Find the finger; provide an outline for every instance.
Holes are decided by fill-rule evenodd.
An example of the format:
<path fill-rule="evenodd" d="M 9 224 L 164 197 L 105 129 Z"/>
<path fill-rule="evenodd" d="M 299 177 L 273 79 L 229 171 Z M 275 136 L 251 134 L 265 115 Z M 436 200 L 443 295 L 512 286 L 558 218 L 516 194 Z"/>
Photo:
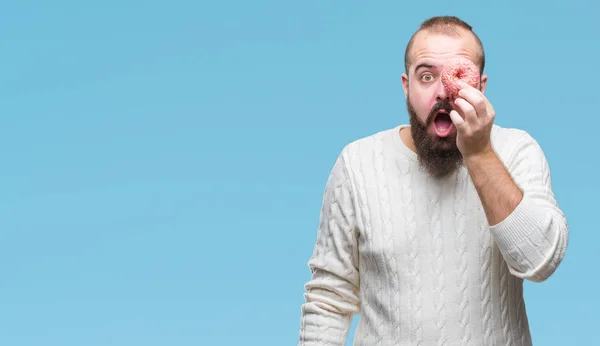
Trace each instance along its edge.
<path fill-rule="evenodd" d="M 449 114 L 450 117 L 454 125 L 459 133 L 462 133 L 466 131 L 468 126 L 467 122 L 466 122 L 456 110 L 452 110 Z"/>
<path fill-rule="evenodd" d="M 459 90 L 458 97 L 462 98 L 472 105 L 478 117 L 485 117 L 488 113 L 488 101 L 481 91 L 465 83 L 461 82 L 461 89 Z"/>
<path fill-rule="evenodd" d="M 464 115 L 465 121 L 466 121 L 472 126 L 476 125 L 479 121 L 475 108 L 468 102 L 465 100 L 461 98 L 456 98 L 454 102 L 457 107 L 458 107 L 457 111 L 463 115 Z"/>
<path fill-rule="evenodd" d="M 493 121 L 495 117 L 495 111 L 490 101 L 486 98 L 485 97 L 486 103 L 486 113 L 488 117 L 488 120 Z"/>
<path fill-rule="evenodd" d="M 457 80 L 456 83 L 459 89 L 459 91 L 464 89 L 465 90 L 471 90 L 478 91 L 478 89 L 469 84 L 462 80 Z"/>

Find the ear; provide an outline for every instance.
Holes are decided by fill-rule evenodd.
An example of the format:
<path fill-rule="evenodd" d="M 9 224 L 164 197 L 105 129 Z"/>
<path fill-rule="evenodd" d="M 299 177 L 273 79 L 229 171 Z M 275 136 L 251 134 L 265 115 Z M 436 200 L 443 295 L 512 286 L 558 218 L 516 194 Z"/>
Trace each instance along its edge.
<path fill-rule="evenodd" d="M 407 97 L 408 93 L 408 75 L 405 73 L 403 73 L 401 77 L 402 77 L 402 83 L 404 91 L 405 97 Z"/>
<path fill-rule="evenodd" d="M 485 93 L 485 91 L 487 84 L 488 76 L 484 74 L 484 75 L 481 76 L 480 83 L 480 89 L 482 93 Z"/>

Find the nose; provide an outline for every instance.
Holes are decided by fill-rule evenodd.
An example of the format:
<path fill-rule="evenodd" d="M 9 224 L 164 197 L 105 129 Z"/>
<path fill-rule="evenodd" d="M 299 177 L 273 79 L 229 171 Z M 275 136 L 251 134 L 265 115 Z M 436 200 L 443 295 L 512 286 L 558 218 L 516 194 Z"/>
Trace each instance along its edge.
<path fill-rule="evenodd" d="M 450 95 L 448 91 L 444 86 L 440 79 L 437 83 L 436 96 L 436 101 L 444 101 L 448 102 L 451 100 Z"/>

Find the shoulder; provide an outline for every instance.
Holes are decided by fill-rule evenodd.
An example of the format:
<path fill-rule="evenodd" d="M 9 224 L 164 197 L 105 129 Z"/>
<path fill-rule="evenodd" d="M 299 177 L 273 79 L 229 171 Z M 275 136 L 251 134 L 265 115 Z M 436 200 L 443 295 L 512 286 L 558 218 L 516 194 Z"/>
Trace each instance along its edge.
<path fill-rule="evenodd" d="M 346 162 L 352 162 L 361 159 L 372 159 L 373 155 L 386 150 L 389 145 L 399 138 L 398 134 L 399 126 L 385 129 L 367 135 L 354 140 L 346 144 L 343 148 L 340 155 L 343 157 Z"/>
<path fill-rule="evenodd" d="M 505 127 L 500 126 L 494 123 L 491 134 L 492 143 L 498 148 L 504 148 L 510 146 L 510 144 L 523 139 L 530 136 L 528 132 L 522 129 Z"/>
<path fill-rule="evenodd" d="M 398 125 L 397 127 L 389 128 L 375 132 L 345 143 L 335 160 L 331 173 L 337 176 L 343 176 L 352 180 L 356 174 L 361 174 L 376 161 L 381 161 L 376 159 L 381 154 L 387 153 L 390 149 L 390 145 L 394 145 L 395 137 L 396 133 L 399 129 Z"/>
<path fill-rule="evenodd" d="M 530 133 L 525 130 L 516 128 L 503 127 L 495 124 L 492 129 L 491 138 L 493 148 L 498 155 L 505 164 L 509 165 L 519 157 L 526 153 L 534 152 L 536 155 L 543 156 L 542 150 L 538 142 Z"/>

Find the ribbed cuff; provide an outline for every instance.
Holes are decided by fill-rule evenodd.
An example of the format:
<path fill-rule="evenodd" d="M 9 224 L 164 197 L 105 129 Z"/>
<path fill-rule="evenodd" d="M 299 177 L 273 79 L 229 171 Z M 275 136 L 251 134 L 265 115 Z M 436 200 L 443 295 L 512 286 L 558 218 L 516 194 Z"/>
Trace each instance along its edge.
<path fill-rule="evenodd" d="M 501 249 L 510 250 L 521 245 L 527 238 L 531 238 L 531 234 L 540 232 L 548 226 L 551 217 L 549 213 L 545 213 L 541 208 L 537 207 L 535 203 L 525 195 L 515 210 L 504 220 L 498 224 L 490 227 L 490 230 L 497 244 Z M 540 237 L 534 237 L 536 240 Z"/>

